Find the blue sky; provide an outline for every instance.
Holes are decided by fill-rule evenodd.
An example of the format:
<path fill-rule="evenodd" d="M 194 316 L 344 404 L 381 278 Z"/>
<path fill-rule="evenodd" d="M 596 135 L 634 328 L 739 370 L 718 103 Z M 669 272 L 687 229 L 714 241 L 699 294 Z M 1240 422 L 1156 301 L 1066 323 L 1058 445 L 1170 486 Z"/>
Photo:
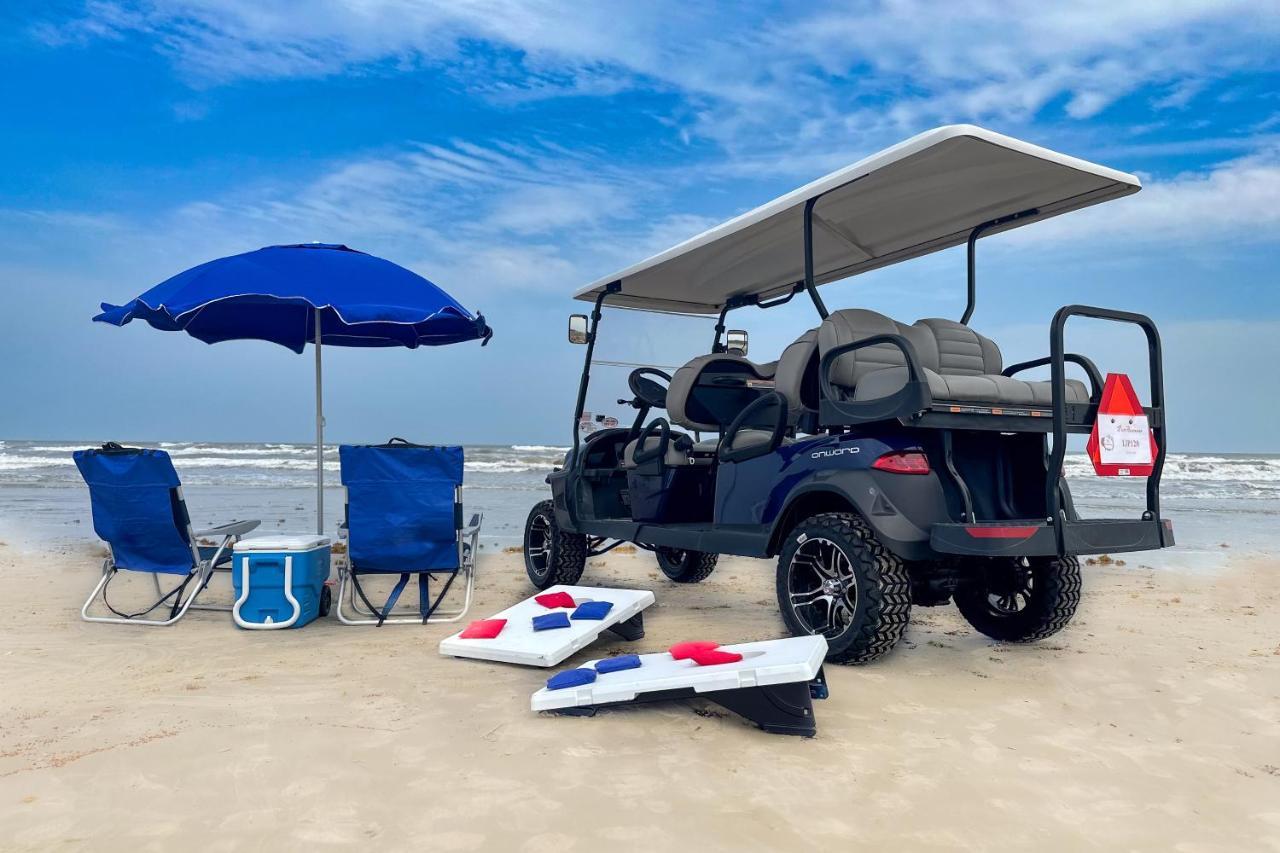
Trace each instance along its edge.
<path fill-rule="evenodd" d="M 425 441 L 564 443 L 581 352 L 563 341 L 570 293 L 579 286 L 898 140 L 942 123 L 971 122 L 1143 176 L 1141 194 L 983 243 L 976 328 L 999 340 L 1009 361 L 1042 354 L 1053 309 L 1072 301 L 1150 312 L 1164 329 L 1174 450 L 1275 451 L 1280 349 L 1280 5 L 1256 2 L 909 3 L 593 4 L 379 0 L 189 0 L 169 3 L 8 3 L 0 14 L 0 108 L 5 118 L 0 176 L 0 355 L 8 404 L 0 412 L 0 437 L 304 441 L 310 432 L 311 360 L 256 342 L 206 346 L 184 336 L 88 323 L 99 300 L 120 302 L 196 262 L 269 244 L 315 240 L 346 243 L 412 267 L 486 315 L 498 332 L 491 345 L 412 351 L 329 351 L 326 376 L 330 436 L 355 442 L 402 434 Z M 963 303 L 963 255 L 951 251 L 824 288 L 828 305 L 873 307 L 903 319 L 958 315 Z M 706 344 L 697 321 L 648 323 L 634 315 L 614 320 L 611 355 L 679 362 Z M 766 361 L 814 321 L 809 306 L 736 316 L 752 334 L 752 354 Z M 1082 325 L 1074 341 L 1113 369 L 1134 367 L 1137 345 L 1123 333 Z M 593 403 L 601 411 L 622 392 L 622 373 L 598 372 Z"/>

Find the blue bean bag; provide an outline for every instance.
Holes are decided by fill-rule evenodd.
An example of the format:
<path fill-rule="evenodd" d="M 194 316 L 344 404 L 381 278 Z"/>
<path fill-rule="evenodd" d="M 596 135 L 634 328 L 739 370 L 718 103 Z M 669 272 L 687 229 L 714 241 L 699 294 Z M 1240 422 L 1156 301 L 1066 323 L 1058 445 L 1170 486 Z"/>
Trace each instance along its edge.
<path fill-rule="evenodd" d="M 568 614 L 561 611 L 540 615 L 532 618 L 532 627 L 535 632 L 539 631 L 571 627 Z"/>
<path fill-rule="evenodd" d="M 546 685 L 549 690 L 557 690 L 589 684 L 595 681 L 597 674 L 595 670 L 583 668 L 561 671 L 548 679 Z"/>
<path fill-rule="evenodd" d="M 612 602 L 604 601 L 590 601 L 582 604 L 577 607 L 572 614 L 572 618 L 576 620 L 603 620 L 611 610 L 613 606 Z"/>
<path fill-rule="evenodd" d="M 638 668 L 642 665 L 639 655 L 633 654 L 613 657 L 601 660 L 595 664 L 595 668 L 598 673 L 602 674 Z"/>

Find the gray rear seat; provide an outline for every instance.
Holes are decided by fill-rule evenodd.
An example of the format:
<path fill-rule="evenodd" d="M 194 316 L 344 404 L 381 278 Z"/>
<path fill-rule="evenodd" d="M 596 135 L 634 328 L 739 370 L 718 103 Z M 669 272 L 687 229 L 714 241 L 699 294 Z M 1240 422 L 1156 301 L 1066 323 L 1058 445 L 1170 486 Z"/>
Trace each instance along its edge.
<path fill-rule="evenodd" d="M 1052 406 L 1051 384 L 1046 381 L 1027 381 L 1001 375 L 1003 367 L 1001 353 L 995 343 L 964 325 L 945 319 L 925 319 L 908 326 L 878 313 L 863 309 L 848 309 L 832 313 L 818 330 L 820 353 L 878 334 L 898 334 L 909 340 L 915 348 L 934 401 L 977 405 Z M 844 391 L 847 399 L 862 401 L 881 398 L 902 388 L 906 381 L 905 359 L 900 350 L 887 343 L 841 355 L 832 365 L 831 379 L 833 386 Z M 1065 386 L 1067 402 L 1088 403 L 1090 394 L 1083 383 L 1069 378 Z"/>

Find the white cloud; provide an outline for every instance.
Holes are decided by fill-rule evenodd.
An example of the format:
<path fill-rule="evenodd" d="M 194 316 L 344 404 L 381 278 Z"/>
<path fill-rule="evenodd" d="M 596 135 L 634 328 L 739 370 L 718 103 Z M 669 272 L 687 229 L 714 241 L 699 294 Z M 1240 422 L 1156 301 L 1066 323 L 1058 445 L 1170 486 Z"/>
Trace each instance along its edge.
<path fill-rule="evenodd" d="M 1140 244 L 1144 251 L 1154 244 L 1185 248 L 1200 245 L 1214 246 L 1223 243 L 1263 243 L 1280 241 L 1280 147 L 1271 147 L 1245 157 L 1220 163 L 1205 171 L 1181 174 L 1166 180 L 1148 180 L 1138 194 L 1049 220 L 1009 234 L 1010 243 L 1052 243 L 1084 240 L 1114 244 Z"/>
<path fill-rule="evenodd" d="M 785 4 L 781 10 L 739 7 L 731 14 L 667 0 L 638 4 L 579 4 L 570 10 L 554 0 L 320 0 L 262 3 L 257 0 L 183 0 L 127 6 L 114 0 L 91 0 L 77 19 L 39 24 L 34 33 L 53 45 L 142 31 L 193 81 L 203 86 L 236 79 L 319 76 L 359 70 L 389 73 L 428 64 L 447 68 L 473 90 L 498 99 L 610 93 L 635 85 L 678 92 L 687 100 L 681 128 L 717 140 L 733 151 L 794 148 L 801 142 L 844 136 L 858 145 L 890 141 L 933 124 L 960 119 L 1017 124 L 1060 100 L 1067 117 L 1086 119 L 1147 85 L 1167 87 L 1155 107 L 1184 107 L 1210 80 L 1241 69 L 1275 68 L 1280 60 L 1271 46 L 1280 36 L 1280 17 L 1274 5 L 1244 0 L 1127 1 L 1089 0 L 1060 5 L 1020 0 L 979 0 L 957 5 L 908 0 L 835 4 Z"/>

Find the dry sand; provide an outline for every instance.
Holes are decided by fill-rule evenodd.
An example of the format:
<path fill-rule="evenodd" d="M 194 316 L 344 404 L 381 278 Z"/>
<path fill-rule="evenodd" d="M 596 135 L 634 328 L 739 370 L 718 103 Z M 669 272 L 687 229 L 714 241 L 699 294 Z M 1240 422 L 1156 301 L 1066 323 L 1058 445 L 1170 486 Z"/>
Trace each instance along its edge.
<path fill-rule="evenodd" d="M 964 849 L 1280 850 L 1280 598 L 1276 564 L 1236 564 L 1215 577 L 1191 577 L 1129 566 L 1089 568 L 1081 613 L 1063 634 L 1034 646 L 997 645 L 971 632 L 952 608 L 917 609 L 905 641 L 889 658 L 865 667 L 827 667 L 832 698 L 816 704 L 819 736 L 811 740 L 767 735 L 701 701 L 652 705 L 577 718 L 533 714 L 527 703 L 548 672 L 438 657 L 436 646 L 450 626 L 344 629 L 329 619 L 300 631 L 252 633 L 235 630 L 226 614 L 196 613 L 172 628 L 146 629 L 82 623 L 75 610 L 96 576 L 97 562 L 82 551 L 42 557 L 0 546 L 0 596 L 6 608 L 0 651 L 0 846 L 5 850 L 280 850 L 376 844 L 382 850 L 631 850 Z M 585 582 L 655 588 L 659 602 L 646 613 L 647 638 L 634 644 L 606 640 L 568 663 L 610 652 L 659 650 L 680 639 L 752 640 L 780 636 L 770 563 L 727 559 L 707 583 L 687 589 L 659 579 L 651 557 L 642 553 L 592 561 Z M 529 593 L 518 554 L 482 557 L 475 616 L 486 615 Z"/>

